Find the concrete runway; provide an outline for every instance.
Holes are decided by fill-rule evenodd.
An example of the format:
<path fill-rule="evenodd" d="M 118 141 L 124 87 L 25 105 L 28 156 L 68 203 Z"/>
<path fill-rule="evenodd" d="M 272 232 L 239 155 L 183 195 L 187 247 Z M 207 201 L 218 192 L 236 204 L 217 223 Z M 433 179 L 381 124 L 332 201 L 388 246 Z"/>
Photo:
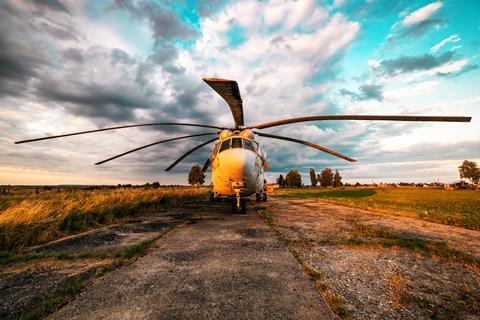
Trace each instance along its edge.
<path fill-rule="evenodd" d="M 250 204 L 245 215 L 230 215 L 230 205 L 226 203 L 209 204 L 205 202 L 198 205 L 196 218 L 191 223 L 180 226 L 160 239 L 149 253 L 133 263 L 110 272 L 80 294 L 70 303 L 49 317 L 49 319 L 335 319 L 334 315 L 322 297 L 291 254 L 277 238 L 275 232 L 260 219 Z"/>

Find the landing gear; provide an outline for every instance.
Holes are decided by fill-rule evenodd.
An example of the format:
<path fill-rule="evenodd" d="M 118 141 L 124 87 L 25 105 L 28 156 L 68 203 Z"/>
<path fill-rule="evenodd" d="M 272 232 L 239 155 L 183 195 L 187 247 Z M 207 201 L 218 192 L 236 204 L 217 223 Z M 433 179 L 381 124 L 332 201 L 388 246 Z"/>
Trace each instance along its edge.
<path fill-rule="evenodd" d="M 232 203 L 231 201 L 232 209 L 232 213 L 235 214 L 237 213 L 244 214 L 246 213 L 246 200 L 244 199 L 239 199 L 238 205 L 236 199 L 233 199 Z"/>
<path fill-rule="evenodd" d="M 260 199 L 264 202 L 267 202 L 267 193 L 263 192 L 262 194 L 262 198 Z"/>
<path fill-rule="evenodd" d="M 262 201 L 265 202 L 267 201 L 267 194 L 264 192 L 260 192 L 262 193 L 256 193 L 255 195 L 257 203 L 258 202 Z"/>

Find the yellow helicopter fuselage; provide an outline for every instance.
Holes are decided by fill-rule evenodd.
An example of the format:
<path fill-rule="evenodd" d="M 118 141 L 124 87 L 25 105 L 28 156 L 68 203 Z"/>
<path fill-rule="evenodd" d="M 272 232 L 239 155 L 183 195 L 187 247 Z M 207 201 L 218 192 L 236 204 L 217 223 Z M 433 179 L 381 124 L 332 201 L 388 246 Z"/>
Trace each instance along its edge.
<path fill-rule="evenodd" d="M 249 130 L 245 130 L 241 132 L 233 132 L 230 135 L 222 132 L 219 139 L 216 143 L 210 158 L 212 167 L 212 176 L 213 192 L 216 197 L 247 197 L 255 193 L 259 194 L 263 193 L 265 179 L 264 174 L 265 153 L 254 139 L 253 133 Z"/>

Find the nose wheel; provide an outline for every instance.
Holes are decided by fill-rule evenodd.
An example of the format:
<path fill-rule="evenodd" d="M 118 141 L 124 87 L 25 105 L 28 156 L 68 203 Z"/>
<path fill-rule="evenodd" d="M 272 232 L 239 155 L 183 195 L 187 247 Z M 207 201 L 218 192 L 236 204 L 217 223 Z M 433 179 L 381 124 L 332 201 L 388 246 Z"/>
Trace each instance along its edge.
<path fill-rule="evenodd" d="M 247 200 L 239 198 L 241 199 L 233 199 L 232 204 L 231 202 L 232 208 L 232 213 L 235 214 L 239 213 L 241 214 L 245 214 L 246 212 L 246 201 Z"/>

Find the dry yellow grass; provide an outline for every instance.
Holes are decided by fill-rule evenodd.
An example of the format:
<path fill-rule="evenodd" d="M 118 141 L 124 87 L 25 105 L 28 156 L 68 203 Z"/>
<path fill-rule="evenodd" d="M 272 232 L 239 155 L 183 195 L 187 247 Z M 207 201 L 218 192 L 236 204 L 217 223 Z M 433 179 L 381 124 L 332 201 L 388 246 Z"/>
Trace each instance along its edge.
<path fill-rule="evenodd" d="M 48 241 L 66 235 L 94 227 L 109 224 L 136 215 L 162 209 L 174 207 L 187 201 L 191 201 L 205 196 L 208 189 L 204 188 L 173 188 L 146 189 L 140 188 L 110 189 L 89 191 L 76 189 L 69 191 L 50 190 L 39 194 L 27 193 L 22 196 L 13 194 L 0 197 L 3 209 L 0 213 L 0 249 L 11 250 Z"/>

